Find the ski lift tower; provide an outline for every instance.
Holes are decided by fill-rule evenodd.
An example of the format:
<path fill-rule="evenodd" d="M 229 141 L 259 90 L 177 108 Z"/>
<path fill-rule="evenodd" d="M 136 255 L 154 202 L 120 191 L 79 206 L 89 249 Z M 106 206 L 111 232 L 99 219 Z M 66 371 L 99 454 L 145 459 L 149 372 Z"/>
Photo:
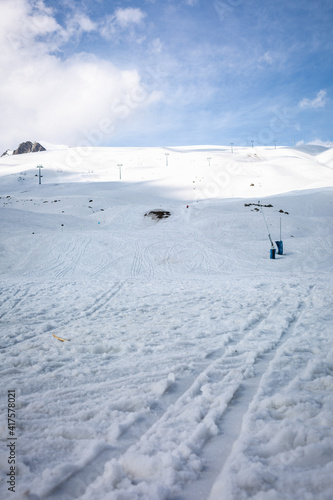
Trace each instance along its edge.
<path fill-rule="evenodd" d="M 42 177 L 41 172 L 41 168 L 43 168 L 43 167 L 42 165 L 38 165 L 37 167 L 39 170 L 39 175 L 38 173 L 39 180 L 39 184 L 41 184 L 41 179 Z"/>

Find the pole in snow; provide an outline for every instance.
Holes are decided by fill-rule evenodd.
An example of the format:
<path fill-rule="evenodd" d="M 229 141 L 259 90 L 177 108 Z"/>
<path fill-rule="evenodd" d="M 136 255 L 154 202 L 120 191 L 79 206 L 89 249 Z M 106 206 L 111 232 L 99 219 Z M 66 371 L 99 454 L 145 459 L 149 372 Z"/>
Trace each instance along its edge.
<path fill-rule="evenodd" d="M 210 163 L 211 157 L 209 157 L 207 158 L 208 162 L 209 167 L 210 165 Z"/>
<path fill-rule="evenodd" d="M 280 240 L 275 242 L 277 246 L 278 252 L 279 255 L 283 255 L 283 244 L 281 230 L 281 216 L 280 218 Z"/>
<path fill-rule="evenodd" d="M 263 216 L 267 230 L 269 239 L 271 244 L 270 255 L 270 259 L 275 259 L 275 253 L 276 251 L 270 234 L 267 222 L 261 205 L 261 212 Z M 260 201 L 258 203 L 260 206 Z"/>
<path fill-rule="evenodd" d="M 275 148 L 276 150 L 276 147 L 277 141 L 274 141 Z"/>
<path fill-rule="evenodd" d="M 121 167 L 124 165 L 122 164 L 118 164 L 119 170 L 119 175 L 120 181 L 122 177 L 121 176 Z"/>
<path fill-rule="evenodd" d="M 169 153 L 165 153 L 166 161 L 166 166 L 168 166 L 168 159 Z"/>
<path fill-rule="evenodd" d="M 42 177 L 41 172 L 41 168 L 43 168 L 43 167 L 42 165 L 38 165 L 37 167 L 39 170 L 39 175 L 38 173 L 39 180 L 39 184 L 41 184 L 41 179 Z"/>
<path fill-rule="evenodd" d="M 234 143 L 231 142 L 230 144 L 231 148 L 231 152 L 233 153 L 233 147 Z"/>
<path fill-rule="evenodd" d="M 253 145 L 254 141 L 252 139 L 251 141 L 252 145 L 252 149 L 253 149 Z"/>

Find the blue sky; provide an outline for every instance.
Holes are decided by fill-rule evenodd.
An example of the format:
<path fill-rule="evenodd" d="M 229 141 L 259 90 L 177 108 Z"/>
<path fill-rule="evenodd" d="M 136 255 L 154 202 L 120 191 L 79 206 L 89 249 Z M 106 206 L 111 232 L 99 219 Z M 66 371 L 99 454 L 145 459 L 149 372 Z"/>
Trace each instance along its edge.
<path fill-rule="evenodd" d="M 163 0 L 118 1 L 94 0 L 3 0 L 0 4 L 0 39 L 4 50 L 1 57 L 0 106 L 3 118 L 0 132 L 2 149 L 12 148 L 24 140 L 41 140 L 72 145 L 111 146 L 149 146 L 211 144 L 259 145 L 272 144 L 288 145 L 318 141 L 333 142 L 333 35 L 333 5 L 331 0 L 265 0 Z"/>

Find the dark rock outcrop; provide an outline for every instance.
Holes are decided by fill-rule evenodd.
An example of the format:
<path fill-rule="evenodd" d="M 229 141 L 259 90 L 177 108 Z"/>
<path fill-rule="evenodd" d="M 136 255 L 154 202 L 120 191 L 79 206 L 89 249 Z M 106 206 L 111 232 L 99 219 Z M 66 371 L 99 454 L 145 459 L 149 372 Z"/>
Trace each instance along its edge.
<path fill-rule="evenodd" d="M 165 210 L 159 209 L 155 210 L 153 210 L 144 214 L 145 217 L 148 216 L 155 220 L 168 218 L 171 214 L 170 212 Z"/>
<path fill-rule="evenodd" d="M 19 154 L 23 154 L 33 152 L 46 151 L 46 150 L 42 145 L 37 142 L 31 143 L 33 142 L 28 141 L 26 142 L 21 143 L 17 149 L 13 151 L 13 155 Z"/>
<path fill-rule="evenodd" d="M 40 143 L 36 142 L 32 143 L 31 141 L 27 141 L 20 144 L 18 148 L 16 150 L 12 151 L 8 149 L 1 155 L 1 157 L 13 155 L 22 154 L 33 152 L 46 151 L 46 150 Z"/>

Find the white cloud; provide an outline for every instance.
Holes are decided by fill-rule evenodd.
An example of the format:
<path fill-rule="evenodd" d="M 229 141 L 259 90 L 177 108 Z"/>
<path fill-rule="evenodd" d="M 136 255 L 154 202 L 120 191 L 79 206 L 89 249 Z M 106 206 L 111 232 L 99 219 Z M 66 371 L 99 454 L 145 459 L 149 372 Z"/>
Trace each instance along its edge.
<path fill-rule="evenodd" d="M 73 18 L 71 18 L 67 25 L 67 29 L 71 35 L 76 32 L 80 34 L 84 32 L 90 32 L 96 30 L 98 26 L 95 22 L 94 22 L 88 17 L 84 14 L 79 12 L 75 14 Z"/>
<path fill-rule="evenodd" d="M 137 8 L 118 8 L 113 14 L 106 17 L 101 25 L 100 32 L 105 39 L 115 41 L 124 36 L 124 32 L 128 35 L 133 38 L 133 33 L 135 28 L 142 24 L 144 19 L 146 15 L 141 9 Z"/>
<path fill-rule="evenodd" d="M 36 38 L 40 40 L 35 46 L 40 51 L 44 48 L 45 44 L 51 44 L 59 35 L 64 34 L 64 30 L 56 21 L 52 15 L 52 9 L 46 8 L 42 1 L 34 2 L 29 2 L 26 0 L 3 0 L 0 4 L 0 40 L 3 54 L 8 60 L 12 51 L 30 49 Z M 49 45 L 46 50 L 49 50 Z"/>
<path fill-rule="evenodd" d="M 115 20 L 116 22 L 120 27 L 125 28 L 130 25 L 133 24 L 139 24 L 142 22 L 146 15 L 141 9 L 137 8 L 129 8 L 121 9 L 123 8 L 118 8 L 115 12 Z"/>
<path fill-rule="evenodd" d="M 23 0 L 0 0 L 0 41 L 2 48 L 2 56 L 0 60 L 0 108 L 2 112 L 0 127 L 0 135 L 3 150 L 15 147 L 24 140 L 38 140 L 42 138 L 52 143 L 56 142 L 74 145 L 88 137 L 91 130 L 100 129 L 99 142 L 106 141 L 121 122 L 159 98 L 159 94 L 147 92 L 143 86 L 138 71 L 120 69 L 109 62 L 88 54 L 78 54 L 65 59 L 57 55 L 56 49 L 60 50 L 67 41 L 85 31 L 95 30 L 96 25 L 83 15 L 77 12 L 69 26 L 62 27 L 56 21 L 51 10 L 45 7 L 43 1 Z"/>
<path fill-rule="evenodd" d="M 299 104 L 299 107 L 303 109 L 313 109 L 324 108 L 326 104 L 327 100 L 327 91 L 325 90 L 320 90 L 317 94 L 317 96 L 312 100 L 305 98 L 302 99 Z"/>
<path fill-rule="evenodd" d="M 318 138 L 317 138 L 307 143 L 310 145 L 317 145 L 327 147 L 332 147 L 332 142 L 330 141 L 324 141 Z"/>

